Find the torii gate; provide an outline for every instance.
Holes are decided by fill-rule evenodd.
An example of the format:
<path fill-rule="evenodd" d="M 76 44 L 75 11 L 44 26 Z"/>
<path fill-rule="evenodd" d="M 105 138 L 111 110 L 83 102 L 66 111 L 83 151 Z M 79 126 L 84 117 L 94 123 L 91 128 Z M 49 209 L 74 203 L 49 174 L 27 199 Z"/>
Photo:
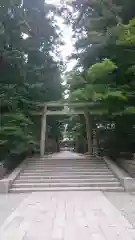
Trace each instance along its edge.
<path fill-rule="evenodd" d="M 43 157 L 44 157 L 45 151 L 46 130 L 46 119 L 48 115 L 74 115 L 83 114 L 85 117 L 86 125 L 86 129 L 88 145 L 88 151 L 91 155 L 92 151 L 92 136 L 91 131 L 92 133 L 91 123 L 90 121 L 88 107 L 92 105 L 93 105 L 93 103 L 83 102 L 68 103 L 64 102 L 65 103 L 60 102 L 56 101 L 58 102 L 48 102 L 44 103 L 44 108 L 42 113 L 41 128 L 41 132 L 40 149 L 40 156 Z M 64 107 L 64 109 L 62 110 L 48 110 L 48 107 L 56 108 L 59 107 Z M 86 110 L 74 110 L 69 108 L 72 107 L 82 107 Z"/>

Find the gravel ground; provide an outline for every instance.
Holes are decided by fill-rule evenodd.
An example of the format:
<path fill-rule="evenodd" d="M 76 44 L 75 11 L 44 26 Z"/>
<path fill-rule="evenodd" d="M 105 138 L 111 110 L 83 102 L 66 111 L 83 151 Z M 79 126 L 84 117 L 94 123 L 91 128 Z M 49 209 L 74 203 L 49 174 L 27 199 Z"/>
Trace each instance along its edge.
<path fill-rule="evenodd" d="M 131 194 L 124 192 L 107 192 L 103 194 L 107 197 L 107 198 L 117 209 L 121 211 L 121 212 L 135 228 L 135 194 Z"/>

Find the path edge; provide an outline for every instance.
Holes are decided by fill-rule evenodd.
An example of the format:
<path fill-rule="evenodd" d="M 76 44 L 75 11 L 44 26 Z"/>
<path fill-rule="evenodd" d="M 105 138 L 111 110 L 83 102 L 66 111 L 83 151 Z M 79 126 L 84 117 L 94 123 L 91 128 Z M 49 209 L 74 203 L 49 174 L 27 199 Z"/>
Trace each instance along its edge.
<path fill-rule="evenodd" d="M 3 193 L 8 193 L 11 186 L 15 180 L 23 170 L 25 167 L 27 163 L 28 159 L 27 157 L 21 164 L 17 167 L 6 177 L 0 180 L 0 194 Z"/>
<path fill-rule="evenodd" d="M 119 180 L 121 184 L 124 188 L 126 192 L 135 192 L 135 179 L 129 176 L 129 174 L 118 166 L 117 164 L 116 166 L 116 162 L 115 164 L 111 159 L 107 157 L 103 157 L 103 158 L 109 169 L 111 169 L 111 170 Z"/>

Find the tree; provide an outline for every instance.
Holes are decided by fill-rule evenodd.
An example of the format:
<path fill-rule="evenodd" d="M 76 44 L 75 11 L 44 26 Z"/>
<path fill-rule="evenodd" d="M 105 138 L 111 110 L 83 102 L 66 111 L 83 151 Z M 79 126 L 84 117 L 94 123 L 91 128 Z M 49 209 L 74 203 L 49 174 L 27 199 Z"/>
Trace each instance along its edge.
<path fill-rule="evenodd" d="M 31 146 L 35 146 L 39 143 L 40 125 L 40 116 L 36 117 L 31 114 L 31 112 L 40 110 L 39 103 L 51 100 L 57 100 L 61 98 L 62 92 L 60 73 L 60 62 L 56 62 L 52 56 L 52 53 L 59 44 L 59 37 L 56 31 L 53 18 L 49 13 L 53 11 L 54 7 L 45 3 L 44 0 L 37 1 L 33 0 L 25 1 L 8 0 L 6 1 L 1 1 L 0 6 L 0 72 L 1 76 L 0 83 L 0 103 L 1 117 L 0 140 L 1 152 L 3 152 L 3 156 L 1 158 L 9 153 L 16 152 L 27 151 Z M 54 118 L 53 126 L 56 121 Z M 54 126 L 51 131 L 54 132 Z"/>
<path fill-rule="evenodd" d="M 99 113 L 99 108 L 103 107 L 108 113 L 104 115 L 103 109 L 100 111 L 102 115 L 99 121 L 107 120 L 116 122 L 115 141 L 124 141 L 116 136 L 122 136 L 122 130 L 124 133 L 124 128 L 119 123 L 122 117 L 122 121 L 131 126 L 132 119 L 134 119 L 134 64 L 135 60 L 134 55 L 134 19 L 132 19 L 134 16 L 133 8 L 134 4 L 133 0 L 127 1 L 115 1 L 103 0 L 101 1 L 86 1 L 82 3 L 81 1 L 75 1 L 72 5 L 76 14 L 72 14 L 73 16 L 71 21 L 75 32 L 76 44 L 75 43 L 76 53 L 72 56 L 77 58 L 82 67 L 83 71 L 80 72 L 79 79 L 83 77 L 83 85 L 78 87 L 75 78 L 71 80 L 71 95 L 74 99 L 78 100 L 78 99 L 97 102 L 100 103 L 97 110 L 98 110 L 96 114 Z M 127 126 L 126 138 L 126 142 L 129 142 L 130 135 L 127 133 L 131 131 Z M 108 66 L 111 70 L 111 72 L 108 72 Z M 95 103 L 94 110 L 95 111 L 97 105 Z M 133 132 L 133 122 L 132 124 L 132 130 Z M 117 126 L 118 123 L 119 129 Z"/>
<path fill-rule="evenodd" d="M 133 0 L 127 2 L 126 0 L 122 1 L 113 0 L 113 1 L 108 0 L 92 1 L 87 0 L 82 2 L 83 1 L 76 0 L 71 4 L 73 9 L 72 18 L 70 13 L 70 21 L 72 25 L 74 30 L 74 34 L 76 41 L 75 45 L 76 49 L 76 54 L 73 54 L 74 57 L 77 58 L 81 65 L 88 68 L 92 64 L 104 58 L 111 58 L 108 54 L 108 49 L 106 52 L 106 46 L 108 45 L 108 41 L 110 41 L 110 32 L 115 28 L 117 24 L 121 24 L 122 23 L 127 24 L 135 15 L 133 11 L 135 4 Z"/>

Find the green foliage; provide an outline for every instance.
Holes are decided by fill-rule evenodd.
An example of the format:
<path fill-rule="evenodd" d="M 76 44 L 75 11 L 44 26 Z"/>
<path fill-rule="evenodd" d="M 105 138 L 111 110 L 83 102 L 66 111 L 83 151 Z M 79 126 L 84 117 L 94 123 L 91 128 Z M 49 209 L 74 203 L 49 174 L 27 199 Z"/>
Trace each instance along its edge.
<path fill-rule="evenodd" d="M 105 83 L 106 83 L 106 79 L 109 80 L 109 76 L 116 68 L 117 70 L 117 67 L 112 61 L 108 59 L 104 59 L 103 61 L 95 64 L 91 66 L 88 70 L 88 76 L 91 82 L 96 83 L 100 83 L 98 84 Z"/>
<path fill-rule="evenodd" d="M 131 118 L 134 119 L 135 93 L 135 81 L 134 79 L 135 71 L 135 14 L 134 10 L 135 5 L 135 1 L 131 0 L 127 1 L 126 0 L 114 1 L 105 0 L 99 1 L 98 0 L 92 1 L 81 1 L 77 0 L 72 3 L 74 14 L 71 21 L 71 16 L 69 13 L 70 18 L 74 31 L 74 36 L 76 40 L 75 47 L 76 51 L 73 56 L 77 59 L 83 71 L 80 72 L 80 78 L 84 79 L 82 85 L 77 85 L 77 80 L 73 76 L 69 90 L 70 88 L 70 93 L 69 97 L 77 101 L 82 100 L 87 101 L 91 101 L 95 104 L 94 109 L 90 109 L 90 112 L 94 114 L 94 118 L 100 122 L 109 118 L 109 121 L 115 121 L 117 127 L 117 132 L 121 134 L 117 137 L 114 142 L 123 141 L 123 136 L 121 140 L 119 136 L 122 136 L 123 126 L 120 126 L 119 121 L 122 115 L 122 121 L 126 123 L 127 130 L 131 124 Z M 130 137 L 126 135 L 126 143 L 129 148 Z M 132 132 L 134 130 L 133 121 L 132 123 Z M 127 116 L 132 114 L 132 117 L 128 118 Z M 78 70 L 78 66 L 76 66 L 76 71 Z M 101 116 L 98 116 L 100 112 Z M 129 120 L 129 126 L 127 123 Z"/>
<path fill-rule="evenodd" d="M 0 2 L 0 77 L 0 110 L 1 114 L 0 123 L 0 136 L 1 156 L 14 152 L 21 152 L 34 147 L 39 144 L 40 124 L 41 119 L 32 115 L 31 112 L 40 110 L 36 103 L 52 100 L 58 100 L 61 98 L 62 90 L 60 78 L 60 70 L 61 64 L 60 62 L 56 62 L 52 56 L 52 51 L 56 50 L 59 37 L 53 23 L 49 16 L 50 11 L 53 14 L 51 5 L 47 5 L 44 0 L 36 1 L 31 0 L 27 1 L 11 0 L 6 0 Z M 52 125 L 51 131 L 55 135 L 55 125 L 56 119 L 54 119 Z M 58 129 L 57 136 L 59 133 Z"/>
<path fill-rule="evenodd" d="M 119 41 L 118 39 L 117 44 L 126 45 L 128 45 L 130 48 L 130 44 L 131 46 L 135 45 L 135 18 L 134 18 L 128 22 L 130 23 L 126 25 L 121 25 L 121 28 L 119 28 L 118 37 L 119 35 Z"/>
<path fill-rule="evenodd" d="M 116 101 L 117 99 L 118 103 L 116 107 L 116 111 L 118 111 L 118 105 L 121 110 L 121 103 L 123 100 L 123 108 L 124 106 L 124 102 L 127 101 L 127 97 L 125 91 L 116 85 L 117 84 L 113 82 L 112 74 L 117 68 L 116 64 L 114 64 L 111 60 L 107 59 L 104 59 L 103 61 L 92 65 L 86 72 L 86 81 L 85 79 L 82 81 L 83 85 L 81 88 L 75 83 L 78 82 L 78 79 L 82 79 L 83 77 L 82 73 L 80 73 L 80 77 L 76 78 L 75 78 L 73 73 L 72 75 L 72 82 L 70 78 L 71 85 L 70 94 L 70 98 L 77 101 L 89 101 L 100 102 L 100 105 L 106 106 L 106 111 L 115 111 L 115 107 L 113 107 L 113 100 Z M 99 109 L 99 115 L 101 112 L 99 107 Z M 74 90 L 73 91 L 72 86 L 74 86 Z M 119 106 L 119 102 L 120 100 L 120 104 Z M 104 115 L 104 110 L 103 113 Z"/>

